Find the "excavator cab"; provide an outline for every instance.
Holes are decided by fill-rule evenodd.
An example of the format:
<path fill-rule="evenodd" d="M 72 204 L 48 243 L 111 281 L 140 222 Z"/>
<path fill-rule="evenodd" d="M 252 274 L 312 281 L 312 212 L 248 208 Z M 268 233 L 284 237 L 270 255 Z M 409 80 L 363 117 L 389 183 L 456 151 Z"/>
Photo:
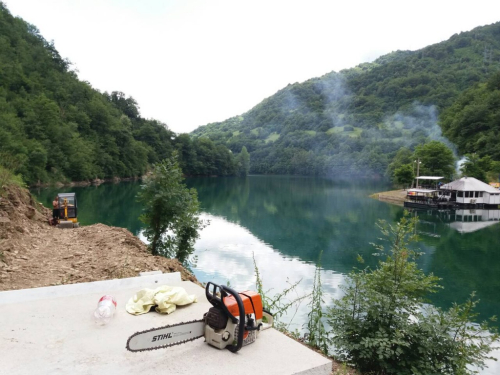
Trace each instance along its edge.
<path fill-rule="evenodd" d="M 60 219 L 59 223 L 59 227 L 64 228 L 69 228 L 78 227 L 79 225 L 77 218 L 77 201 L 75 193 L 58 193 L 59 211 L 59 215 Z"/>

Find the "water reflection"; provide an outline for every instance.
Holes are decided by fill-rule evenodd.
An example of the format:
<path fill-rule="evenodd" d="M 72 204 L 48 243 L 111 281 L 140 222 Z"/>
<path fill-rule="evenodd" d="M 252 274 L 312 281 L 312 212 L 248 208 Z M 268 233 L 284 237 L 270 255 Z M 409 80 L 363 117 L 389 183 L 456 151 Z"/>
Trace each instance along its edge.
<path fill-rule="evenodd" d="M 419 226 L 430 224 L 434 226 L 433 232 L 422 232 L 423 235 L 434 236 L 439 236 L 436 230 L 436 226 L 442 224 L 446 225 L 460 233 L 472 233 L 500 223 L 500 209 L 470 209 L 448 210 L 430 210 L 408 209 L 411 212 L 419 216 Z"/>
<path fill-rule="evenodd" d="M 322 179 L 281 176 L 254 176 L 247 179 L 226 178 L 222 179 L 189 179 L 188 183 L 197 189 L 203 210 L 213 215 L 222 217 L 231 222 L 239 224 L 286 256 L 297 257 L 307 262 L 316 262 L 320 252 L 323 251 L 323 267 L 343 273 L 349 272 L 356 263 L 356 254 L 361 254 L 370 262 L 375 263 L 371 256 L 374 248 L 368 244 L 378 238 L 379 232 L 374 224 L 380 218 L 393 222 L 401 211 L 399 207 L 392 206 L 371 199 L 367 196 L 372 192 L 386 187 L 372 183 L 352 183 Z"/>
<path fill-rule="evenodd" d="M 215 216 L 204 214 L 203 218 L 211 221 L 211 225 L 202 231 L 201 238 L 197 241 L 195 254 L 198 259 L 194 272 L 200 280 L 210 280 L 223 284 L 229 282 L 231 286 L 237 290 L 255 289 L 256 278 L 254 268 L 253 255 L 263 280 L 264 290 L 270 290 L 271 295 L 281 291 L 287 287 L 287 282 L 292 283 L 300 281 L 292 297 L 304 296 L 311 293 L 313 285 L 314 270 L 315 266 L 296 257 L 286 257 L 242 227 Z M 344 276 L 331 270 L 323 270 L 321 274 L 326 300 L 330 301 L 340 296 L 339 285 L 343 282 Z M 293 322 L 295 328 L 300 328 L 306 320 L 308 311 L 304 301 Z"/>

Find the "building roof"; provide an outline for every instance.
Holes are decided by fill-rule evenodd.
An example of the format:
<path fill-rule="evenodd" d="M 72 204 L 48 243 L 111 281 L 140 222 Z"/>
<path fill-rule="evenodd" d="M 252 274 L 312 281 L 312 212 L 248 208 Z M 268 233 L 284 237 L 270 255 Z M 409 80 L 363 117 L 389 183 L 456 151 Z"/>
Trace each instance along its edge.
<path fill-rule="evenodd" d="M 445 177 L 435 176 L 420 176 L 415 178 L 418 180 L 439 180 L 444 178 Z"/>
<path fill-rule="evenodd" d="M 460 179 L 441 186 L 441 189 L 461 191 L 481 191 L 491 193 L 498 193 L 499 190 L 475 178 L 471 177 L 463 177 Z"/>

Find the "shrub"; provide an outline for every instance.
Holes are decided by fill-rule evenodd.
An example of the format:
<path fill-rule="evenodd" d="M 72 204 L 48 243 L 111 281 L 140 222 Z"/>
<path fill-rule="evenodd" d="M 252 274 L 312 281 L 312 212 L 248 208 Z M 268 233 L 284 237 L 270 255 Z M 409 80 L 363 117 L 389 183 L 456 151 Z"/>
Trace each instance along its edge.
<path fill-rule="evenodd" d="M 474 372 L 467 365 L 474 365 L 482 368 L 492 349 L 492 343 L 499 337 L 495 331 L 491 333 L 487 322 L 476 324 L 471 323 L 476 316 L 474 309 L 478 302 L 473 294 L 464 305 L 455 305 L 447 312 L 426 303 L 425 297 L 440 288 L 437 277 L 424 274 L 415 261 L 420 254 L 408 247 L 410 243 L 417 240 L 414 230 L 417 219 L 409 219 L 406 214 L 396 225 L 387 225 L 384 221 L 379 224 L 383 234 L 390 240 L 390 251 L 387 255 L 383 246 L 377 246 L 379 256 L 387 256 L 375 269 L 354 270 L 348 277 L 344 288 L 345 296 L 335 302 L 327 314 L 332 333 L 332 340 L 339 358 L 353 364 L 363 373 L 380 374 L 469 374 Z"/>
<path fill-rule="evenodd" d="M 4 194 L 5 190 L 8 185 L 16 185 L 20 187 L 25 187 L 25 185 L 21 176 L 15 174 L 10 170 L 0 165 L 0 196 Z"/>

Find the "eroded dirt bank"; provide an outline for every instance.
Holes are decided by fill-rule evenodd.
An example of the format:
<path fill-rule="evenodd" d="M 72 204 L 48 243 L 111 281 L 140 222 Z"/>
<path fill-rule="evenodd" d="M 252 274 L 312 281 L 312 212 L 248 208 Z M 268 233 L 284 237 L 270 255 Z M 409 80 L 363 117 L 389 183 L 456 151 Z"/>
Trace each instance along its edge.
<path fill-rule="evenodd" d="M 395 190 L 377 193 L 370 195 L 371 198 L 377 199 L 381 201 L 385 201 L 385 202 L 401 206 L 403 206 L 407 195 L 407 191 L 404 189 L 398 189 L 400 190 Z"/>
<path fill-rule="evenodd" d="M 147 252 L 146 245 L 125 229 L 99 224 L 72 229 L 59 229 L 48 225 L 47 220 L 51 216 L 52 212 L 35 201 L 27 190 L 14 187 L 9 187 L 4 197 L 0 197 L 0 290 L 19 289 L 138 276 L 138 272 L 158 270 L 165 272 L 181 272 L 182 279 L 196 282 L 196 278 L 176 260 L 153 256 Z"/>

